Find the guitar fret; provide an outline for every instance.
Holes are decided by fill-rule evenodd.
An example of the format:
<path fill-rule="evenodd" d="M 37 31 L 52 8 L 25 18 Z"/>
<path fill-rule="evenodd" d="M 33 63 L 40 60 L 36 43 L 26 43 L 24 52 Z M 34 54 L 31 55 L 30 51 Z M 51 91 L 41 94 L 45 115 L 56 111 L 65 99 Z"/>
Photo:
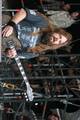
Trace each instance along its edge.
<path fill-rule="evenodd" d="M 22 66 L 18 66 L 21 72 L 22 70 L 23 72 L 23 70 Z"/>
<path fill-rule="evenodd" d="M 25 77 L 27 76 L 22 76 L 24 77 L 24 80 L 28 79 Z"/>
<path fill-rule="evenodd" d="M 22 75 L 25 76 L 24 70 L 23 72 L 22 70 Z"/>
<path fill-rule="evenodd" d="M 21 63 L 18 63 L 18 66 L 22 66 Z"/>

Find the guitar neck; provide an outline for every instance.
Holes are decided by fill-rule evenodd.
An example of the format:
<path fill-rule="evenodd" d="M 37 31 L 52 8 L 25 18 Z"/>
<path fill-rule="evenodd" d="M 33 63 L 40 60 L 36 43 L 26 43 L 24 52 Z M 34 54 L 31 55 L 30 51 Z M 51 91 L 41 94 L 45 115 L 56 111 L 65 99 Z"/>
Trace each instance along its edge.
<path fill-rule="evenodd" d="M 34 96 L 33 95 L 32 88 L 31 88 L 29 83 L 28 80 L 28 79 L 25 72 L 20 60 L 18 55 L 17 54 L 15 47 L 12 41 L 8 41 L 8 43 L 7 44 L 10 49 L 14 49 L 14 50 L 16 53 L 14 58 L 17 64 L 21 74 L 26 85 L 27 91 L 26 90 L 27 96 L 27 97 L 31 102 L 33 100 Z M 25 97 L 26 97 L 26 96 L 25 95 Z"/>
<path fill-rule="evenodd" d="M 16 57 L 14 58 L 17 64 L 21 74 L 25 83 L 28 84 L 29 84 L 28 79 L 26 76 L 26 74 L 20 60 L 18 56 L 16 54 Z"/>
<path fill-rule="evenodd" d="M 17 64 L 21 74 L 25 83 L 28 84 L 29 84 L 28 80 L 23 67 L 20 60 L 18 54 L 17 56 L 17 52 L 16 52 L 16 56 L 14 58 Z M 15 47 L 13 41 L 11 41 L 11 40 L 7 42 L 7 44 L 10 49 L 14 49 L 16 51 Z"/>

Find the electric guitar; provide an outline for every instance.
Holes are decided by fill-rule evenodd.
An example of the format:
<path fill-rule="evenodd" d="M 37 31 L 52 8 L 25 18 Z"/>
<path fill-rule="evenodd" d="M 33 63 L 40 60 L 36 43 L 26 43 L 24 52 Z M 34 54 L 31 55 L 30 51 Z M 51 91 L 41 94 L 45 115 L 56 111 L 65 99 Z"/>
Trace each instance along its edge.
<path fill-rule="evenodd" d="M 31 101 L 33 100 L 34 96 L 33 95 L 32 88 L 31 88 L 27 77 L 23 67 L 20 60 L 18 55 L 17 52 L 16 53 L 16 54 L 14 58 L 17 64 L 21 74 L 25 83 L 27 90 L 26 91 L 26 95 L 24 96 L 27 96 L 28 100 Z M 11 41 L 11 40 L 7 42 L 7 46 L 11 49 L 14 49 L 16 51 L 14 44 L 13 41 Z"/>

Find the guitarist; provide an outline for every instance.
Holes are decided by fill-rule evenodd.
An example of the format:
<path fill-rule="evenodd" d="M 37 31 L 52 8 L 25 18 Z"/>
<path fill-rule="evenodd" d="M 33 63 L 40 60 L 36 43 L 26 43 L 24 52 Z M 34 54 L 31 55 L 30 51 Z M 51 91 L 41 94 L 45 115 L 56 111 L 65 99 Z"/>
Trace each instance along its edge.
<path fill-rule="evenodd" d="M 40 53 L 47 50 L 52 49 L 57 49 L 66 45 L 69 43 L 70 43 L 71 39 L 72 39 L 72 35 L 64 30 L 60 28 L 58 28 L 51 23 L 51 21 L 44 15 L 39 12 L 35 11 L 36 10 L 24 9 L 23 8 L 19 10 L 11 19 L 7 24 L 2 31 L 3 38 L 4 37 L 6 37 L 6 39 L 10 37 L 11 37 L 12 33 L 16 32 L 16 35 L 18 39 L 17 39 L 21 45 L 21 49 L 23 49 L 28 52 Z M 16 55 L 16 51 L 13 49 L 9 50 L 11 49 L 5 49 L 8 51 L 6 52 L 8 57 L 12 58 Z M 18 42 L 17 40 L 16 43 Z M 14 42 L 14 39 L 13 40 Z"/>

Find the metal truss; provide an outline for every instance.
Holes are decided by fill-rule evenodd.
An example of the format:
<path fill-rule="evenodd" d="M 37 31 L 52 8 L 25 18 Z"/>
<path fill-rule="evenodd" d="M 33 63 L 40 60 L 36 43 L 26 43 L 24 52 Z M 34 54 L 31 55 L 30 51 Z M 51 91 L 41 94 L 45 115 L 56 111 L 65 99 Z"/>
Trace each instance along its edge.
<path fill-rule="evenodd" d="M 34 100 L 31 102 L 30 102 L 26 99 L 25 101 L 25 84 L 22 86 L 22 77 L 17 67 L 16 69 L 17 64 L 12 65 L 14 66 L 10 66 L 9 61 L 4 57 L 6 56 L 2 56 L 2 63 L 0 63 L 0 111 L 2 111 L 6 116 L 6 114 L 11 112 L 13 114 L 13 118 L 10 119 L 14 120 L 18 120 L 20 116 L 24 114 L 25 117 L 25 112 L 27 112 L 27 115 L 31 116 L 32 118 L 30 119 L 35 120 L 39 119 L 39 115 L 40 117 L 41 115 L 40 120 L 44 120 L 46 117 L 47 112 L 49 108 L 56 109 L 62 109 L 65 111 L 69 111 L 70 107 L 71 109 L 71 111 L 76 111 L 79 109 L 80 109 L 80 77 L 80 54 L 75 54 L 67 53 L 67 55 L 64 51 L 64 54 L 60 53 L 57 52 L 59 51 L 51 51 L 46 54 L 45 53 L 41 54 L 35 56 L 31 59 L 28 54 L 24 54 L 20 55 L 23 66 L 30 82 L 31 86 L 33 90 L 34 96 Z M 49 9 L 52 10 L 53 8 L 52 4 L 49 4 L 44 6 L 42 2 L 41 4 L 44 11 L 45 11 Z M 3 8 L 2 10 L 3 14 L 5 12 L 9 12 L 13 13 L 19 11 L 18 9 L 7 9 Z M 24 5 L 23 0 L 22 1 L 22 5 Z M 4 120 L 5 120 L 5 118 L 1 119 Z M 37 111 L 40 110 L 39 112 Z M 17 104 L 17 108 L 16 106 Z M 36 112 L 36 116 L 35 114 Z"/>
<path fill-rule="evenodd" d="M 78 109 L 80 108 L 80 102 L 79 104 L 80 98 L 80 71 L 79 73 L 80 65 L 80 54 L 58 54 L 56 50 L 56 52 L 51 51 L 53 52 L 45 54 L 44 53 L 34 58 L 30 59 L 21 59 L 21 61 L 24 67 L 26 74 L 27 75 L 34 93 L 34 100 L 31 102 L 25 100 L 25 85 L 22 85 L 24 86 L 20 88 L 20 84 L 22 84 L 22 77 L 18 69 L 12 70 L 11 69 L 7 63 L 6 65 L 6 61 L 3 62 L 3 66 L 1 67 L 0 71 L 2 70 L 3 71 L 0 78 L 0 85 L 1 89 L 0 98 L 1 103 L 9 102 L 13 103 L 13 102 L 22 104 L 22 102 L 30 105 L 31 109 L 36 107 L 36 103 L 38 105 L 44 104 L 43 105 L 42 119 L 45 118 L 47 107 L 51 106 L 52 103 L 54 105 L 53 108 L 58 107 L 58 108 L 61 107 L 60 109 L 65 109 L 63 110 L 67 111 L 69 106 L 71 106 Z M 44 108 L 45 106 L 46 103 L 46 109 Z M 17 65 L 15 64 L 14 64 L 15 66 Z M 4 60 L 6 60 L 5 58 Z M 10 73 L 11 71 L 11 75 Z M 15 73 L 17 74 L 14 74 Z"/>

